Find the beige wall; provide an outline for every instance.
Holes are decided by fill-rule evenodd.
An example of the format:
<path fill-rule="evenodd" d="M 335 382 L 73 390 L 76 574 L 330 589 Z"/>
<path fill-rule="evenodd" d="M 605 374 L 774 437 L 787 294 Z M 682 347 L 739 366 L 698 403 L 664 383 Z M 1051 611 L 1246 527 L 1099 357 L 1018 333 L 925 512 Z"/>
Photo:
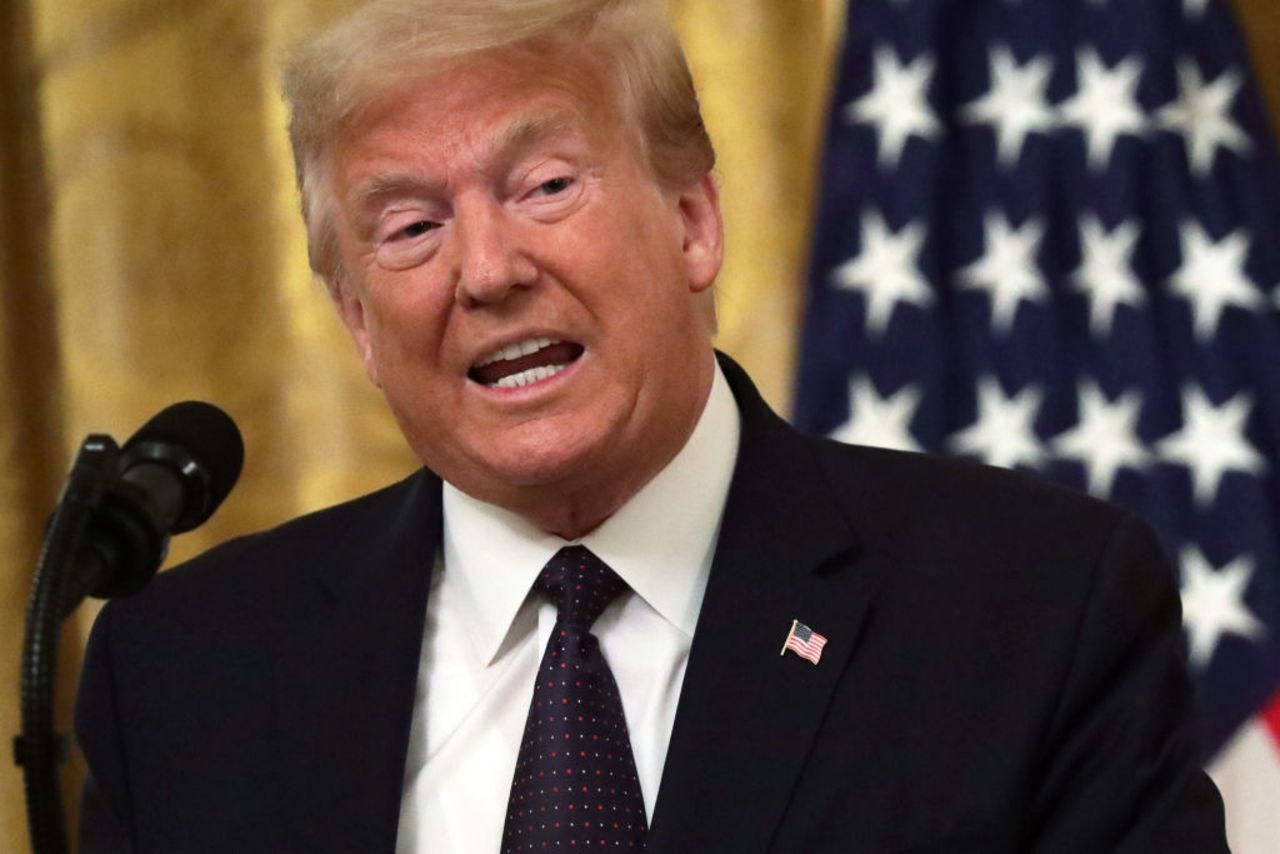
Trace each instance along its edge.
<path fill-rule="evenodd" d="M 1238 18 L 1245 35 L 1259 81 L 1269 103 L 1273 124 L 1280 136 L 1280 2 L 1276 0 L 1234 0 Z"/>

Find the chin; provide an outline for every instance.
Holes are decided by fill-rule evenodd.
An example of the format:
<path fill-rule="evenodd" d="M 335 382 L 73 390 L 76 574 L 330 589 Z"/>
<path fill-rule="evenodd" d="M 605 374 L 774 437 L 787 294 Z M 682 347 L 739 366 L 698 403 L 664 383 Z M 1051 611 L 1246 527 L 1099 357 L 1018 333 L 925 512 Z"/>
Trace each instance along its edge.
<path fill-rule="evenodd" d="M 600 471 L 605 455 L 602 447 L 606 441 L 585 442 L 563 440 L 552 442 L 516 443 L 503 448 L 501 452 L 489 455 L 485 461 L 491 480 L 512 486 L 534 488 L 576 483 L 589 478 L 591 473 Z"/>
<path fill-rule="evenodd" d="M 612 430 L 556 429 L 554 425 L 534 422 L 492 437 L 484 443 L 464 443 L 444 460 L 437 454 L 418 454 L 436 473 L 457 487 L 479 498 L 493 502 L 496 496 L 510 496 L 513 490 L 544 491 L 559 488 L 571 491 L 599 476 L 608 466 L 619 450 L 613 440 L 619 434 Z"/>

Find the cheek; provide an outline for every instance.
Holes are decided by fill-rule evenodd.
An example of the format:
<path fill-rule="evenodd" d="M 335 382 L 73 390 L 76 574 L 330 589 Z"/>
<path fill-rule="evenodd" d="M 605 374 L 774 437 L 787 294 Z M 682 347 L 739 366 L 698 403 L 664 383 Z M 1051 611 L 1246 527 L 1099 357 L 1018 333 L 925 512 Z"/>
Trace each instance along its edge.
<path fill-rule="evenodd" d="M 608 300 L 604 308 L 631 314 L 669 311 L 678 306 L 681 296 L 688 296 L 687 277 L 683 265 L 679 236 L 662 217 L 601 218 L 588 230 L 580 235 L 573 256 L 581 270 L 591 270 L 590 279 L 595 285 L 596 297 Z M 631 319 L 643 321 L 643 316 Z"/>
<path fill-rule="evenodd" d="M 402 364 L 408 360 L 429 365 L 439 359 L 442 338 L 452 300 L 442 296 L 439 290 L 406 280 L 377 282 L 369 291 L 370 296 L 366 301 L 366 314 L 374 356 L 385 368 L 393 367 L 403 370 L 411 365 Z"/>

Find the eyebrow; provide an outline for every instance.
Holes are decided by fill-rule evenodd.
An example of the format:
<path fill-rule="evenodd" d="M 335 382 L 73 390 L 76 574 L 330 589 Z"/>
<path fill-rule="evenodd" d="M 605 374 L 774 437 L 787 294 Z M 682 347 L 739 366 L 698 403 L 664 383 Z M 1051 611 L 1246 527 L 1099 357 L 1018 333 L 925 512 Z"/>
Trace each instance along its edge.
<path fill-rule="evenodd" d="M 501 129 L 487 157 L 490 162 L 505 168 L 525 151 L 545 139 L 567 131 L 573 126 L 569 118 L 561 111 L 548 114 L 518 119 Z M 387 198 L 412 194 L 427 194 L 439 189 L 439 182 L 425 179 L 415 173 L 398 171 L 376 174 L 361 182 L 352 193 L 357 210 L 369 210 Z"/>
<path fill-rule="evenodd" d="M 352 193 L 356 209 L 364 211 L 374 207 L 385 198 L 411 194 L 415 192 L 429 192 L 437 182 L 426 181 L 416 175 L 405 172 L 388 172 L 375 175 L 361 182 Z"/>
<path fill-rule="evenodd" d="M 425 181 L 420 177 L 408 172 L 387 172 L 370 176 L 352 189 L 350 197 L 354 202 L 352 213 L 352 225 L 360 239 L 368 239 L 373 233 L 380 210 L 391 200 L 417 195 L 422 196 L 429 195 L 431 182 Z"/>
<path fill-rule="evenodd" d="M 496 154 L 495 159 L 510 158 L 546 138 L 569 130 L 571 126 L 570 118 L 561 111 L 549 114 L 519 119 L 511 123 L 498 134 L 498 142 L 494 149 Z"/>

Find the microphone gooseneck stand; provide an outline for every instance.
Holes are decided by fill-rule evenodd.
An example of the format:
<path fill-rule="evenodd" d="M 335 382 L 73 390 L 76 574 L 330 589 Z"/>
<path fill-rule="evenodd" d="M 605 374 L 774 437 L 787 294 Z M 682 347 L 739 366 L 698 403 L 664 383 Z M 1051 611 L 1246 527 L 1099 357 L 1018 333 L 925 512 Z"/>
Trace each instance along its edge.
<path fill-rule="evenodd" d="M 26 625 L 21 672 L 21 734 L 14 739 L 14 759 L 23 771 L 30 837 L 35 854 L 65 854 L 68 849 L 58 770 L 68 753 L 66 737 L 55 732 L 53 721 L 55 674 L 62 620 L 79 604 L 82 594 L 73 601 L 67 598 L 67 582 L 91 519 L 117 476 L 118 445 L 110 436 L 98 434 L 86 437 L 77 454 L 46 533 L 26 613 Z"/>
<path fill-rule="evenodd" d="M 169 406 L 151 419 L 121 447 L 108 435 L 91 434 L 80 446 L 47 529 L 28 604 L 21 674 L 21 734 L 14 738 L 14 760 L 23 770 L 30 837 L 35 854 L 66 854 L 68 848 L 58 771 L 68 752 L 68 740 L 55 731 L 53 723 L 55 679 L 61 623 L 88 596 L 107 598 L 130 595 L 145 586 L 165 560 L 170 534 L 192 530 L 212 515 L 234 485 L 243 464 L 243 442 L 233 420 L 216 406 L 198 401 L 187 401 Z"/>

